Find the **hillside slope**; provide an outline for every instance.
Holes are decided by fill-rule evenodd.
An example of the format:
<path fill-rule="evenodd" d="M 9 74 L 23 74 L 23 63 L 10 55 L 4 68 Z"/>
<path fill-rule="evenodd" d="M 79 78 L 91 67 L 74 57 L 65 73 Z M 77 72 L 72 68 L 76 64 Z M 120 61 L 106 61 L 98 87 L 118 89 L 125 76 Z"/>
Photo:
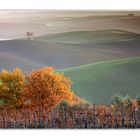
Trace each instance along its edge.
<path fill-rule="evenodd" d="M 132 96 L 134 96 L 140 94 L 140 57 L 135 57 L 133 58 L 122 59 L 116 60 L 103 62 L 76 67 L 67 69 L 59 70 L 59 72 L 63 72 L 66 76 L 70 77 L 73 82 L 73 90 L 78 96 L 82 97 L 87 100 L 87 101 L 92 102 L 99 104 L 104 104 L 102 103 L 109 104 L 111 100 L 115 94 L 121 94 L 125 95 L 128 94 Z"/>
<path fill-rule="evenodd" d="M 21 68 L 25 71 L 30 71 L 34 68 L 36 68 L 44 66 L 51 66 L 57 69 L 59 69 L 77 66 L 83 65 L 91 63 L 99 62 L 107 60 L 112 60 L 121 58 L 125 58 L 135 56 L 140 56 L 140 39 L 138 34 L 117 30 L 103 30 L 101 31 L 86 31 L 81 34 L 82 30 L 81 32 L 72 32 L 67 33 L 68 35 L 63 37 L 63 38 L 66 42 L 70 35 L 72 40 L 70 41 L 80 41 L 79 43 L 57 42 L 56 43 L 52 36 L 51 40 L 55 42 L 46 42 L 46 39 L 41 41 L 35 38 L 35 40 L 10 40 L 0 41 L 0 70 L 4 68 L 7 69 L 12 69 L 16 67 L 20 67 Z M 99 42 L 95 42 L 95 36 L 96 38 Z M 96 33 L 101 34 L 101 35 L 97 36 Z M 56 37 L 59 34 L 55 34 Z M 61 35 L 60 33 L 60 37 L 61 39 Z M 45 36 L 42 37 L 45 38 Z"/>
<path fill-rule="evenodd" d="M 36 40 L 45 42 L 49 42 L 66 43 L 76 43 L 74 44 L 81 43 L 96 43 L 117 41 L 124 41 L 136 38 L 139 38 L 140 40 L 140 35 L 135 33 L 125 31 L 121 30 L 113 29 L 107 29 L 109 30 L 105 30 L 89 31 L 76 31 L 60 33 L 48 35 L 46 35 L 34 38 L 36 39 Z"/>

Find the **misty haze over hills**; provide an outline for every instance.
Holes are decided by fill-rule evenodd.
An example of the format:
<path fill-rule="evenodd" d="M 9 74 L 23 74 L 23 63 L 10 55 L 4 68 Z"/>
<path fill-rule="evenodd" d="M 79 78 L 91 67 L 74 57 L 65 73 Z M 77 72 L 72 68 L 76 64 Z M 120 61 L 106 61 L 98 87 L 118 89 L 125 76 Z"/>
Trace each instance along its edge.
<path fill-rule="evenodd" d="M 128 11 L 124 12 L 118 11 L 119 12 L 89 11 L 24 11 L 0 11 L 0 62 L 1 68 L 12 69 L 17 66 L 21 67 L 24 70 L 28 71 L 34 68 L 40 67 L 46 65 L 52 66 L 58 69 L 77 66 L 96 62 L 119 58 L 124 58 L 132 56 L 136 56 L 140 55 L 139 43 L 140 35 L 139 37 L 140 29 L 139 27 L 140 23 L 140 12 L 134 12 Z M 27 31 L 34 32 L 34 40 L 25 40 Z M 127 16 L 131 13 L 134 13 L 130 16 Z"/>
<path fill-rule="evenodd" d="M 113 29 L 117 29 L 140 33 L 140 27 L 139 29 L 140 21 L 139 12 L 133 12 L 129 11 L 125 12 L 107 12 L 101 11 L 99 12 L 93 11 L 45 11 L 0 11 L 0 39 L 26 38 L 25 37 L 25 35 L 26 31 L 30 31 L 34 32 L 35 36 L 38 36 L 48 34 L 63 32 L 79 30 L 96 30 Z M 133 13 L 137 16 L 133 17 L 130 17 L 126 16 L 130 13 Z"/>

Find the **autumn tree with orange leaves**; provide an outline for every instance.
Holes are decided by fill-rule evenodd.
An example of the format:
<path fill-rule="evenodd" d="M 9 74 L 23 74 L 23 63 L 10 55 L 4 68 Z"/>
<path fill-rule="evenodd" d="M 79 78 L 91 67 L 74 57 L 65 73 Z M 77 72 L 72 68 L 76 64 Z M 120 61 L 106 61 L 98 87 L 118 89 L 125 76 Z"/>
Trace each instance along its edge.
<path fill-rule="evenodd" d="M 35 107 L 33 108 L 39 107 L 47 109 L 50 109 L 54 107 L 63 100 L 67 100 L 69 103 L 73 103 L 78 101 L 78 99 L 73 93 L 70 88 L 72 83 L 71 84 L 71 80 L 65 77 L 64 74 L 62 74 L 55 72 L 53 68 L 49 67 L 43 67 L 45 68 L 36 69 L 31 72 L 27 77 L 26 80 L 26 84 L 21 97 L 24 102 L 24 105 L 30 107 Z"/>
<path fill-rule="evenodd" d="M 4 103 L 0 106 L 9 107 L 20 108 L 22 104 L 20 99 L 20 95 L 24 87 L 25 81 L 25 76 L 21 70 L 22 69 L 17 68 L 12 71 L 8 70 L 2 70 L 0 73 L 0 101 Z"/>

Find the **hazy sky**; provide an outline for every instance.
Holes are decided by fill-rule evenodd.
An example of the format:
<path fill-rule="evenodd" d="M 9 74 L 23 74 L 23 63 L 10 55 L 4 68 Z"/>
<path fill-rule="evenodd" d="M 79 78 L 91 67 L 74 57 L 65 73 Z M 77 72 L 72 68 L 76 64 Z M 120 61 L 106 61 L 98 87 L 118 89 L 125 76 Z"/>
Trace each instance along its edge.
<path fill-rule="evenodd" d="M 65 16 L 96 16 L 111 15 L 126 15 L 130 13 L 134 13 L 136 16 L 140 16 L 140 11 L 68 11 L 64 10 L 66 11 L 62 10 L 64 11 L 60 10 L 62 11 L 58 10 L 60 11 L 51 10 L 45 11 L 46 10 L 36 11 L 30 10 L 26 11 L 22 11 L 15 10 L 11 11 L 0 11 L 0 17 L 7 18 L 16 16 L 15 17 L 22 15 L 23 16 L 27 16 L 27 17 L 29 16 L 40 15 L 38 14 L 42 15 L 46 14 L 47 15 L 50 17 Z"/>

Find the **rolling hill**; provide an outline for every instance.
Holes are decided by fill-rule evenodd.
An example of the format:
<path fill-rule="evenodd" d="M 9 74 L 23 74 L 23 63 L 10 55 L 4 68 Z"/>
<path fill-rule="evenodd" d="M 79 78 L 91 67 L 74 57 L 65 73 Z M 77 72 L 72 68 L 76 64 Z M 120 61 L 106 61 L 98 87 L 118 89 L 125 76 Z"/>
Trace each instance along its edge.
<path fill-rule="evenodd" d="M 29 72 L 34 68 L 45 66 L 52 66 L 58 69 L 63 69 L 59 71 L 64 71 L 65 75 L 69 76 L 74 82 L 73 89 L 76 94 L 82 97 L 91 102 L 102 103 L 110 103 L 111 97 L 115 94 L 127 94 L 134 95 L 139 94 L 139 81 L 140 77 L 139 73 L 140 69 L 140 58 L 137 56 L 140 56 L 140 35 L 135 33 L 119 30 L 111 29 L 113 30 L 87 31 L 79 31 L 56 34 L 47 35 L 38 37 L 33 40 L 25 40 L 21 39 L 15 40 L 10 40 L 0 41 L 0 69 L 12 69 L 16 67 L 22 68 L 25 72 Z M 106 62 L 102 62 L 102 61 L 110 60 Z M 136 57 L 134 58 L 127 58 L 129 57 Z"/>
<path fill-rule="evenodd" d="M 45 66 L 52 66 L 57 69 L 59 69 L 77 66 L 108 60 L 112 60 L 121 58 L 125 58 L 135 56 L 140 56 L 140 41 L 139 34 L 124 31 L 116 30 L 103 30 L 101 31 L 80 31 L 70 32 L 63 34 L 55 34 L 51 35 L 42 36 L 33 40 L 26 40 L 22 39 L 14 40 L 10 40 L 0 41 L 0 69 L 12 69 L 16 67 L 20 67 L 26 72 L 30 71 L 34 68 Z M 62 39 L 66 42 L 55 42 L 54 37 L 58 36 Z M 71 40 L 72 42 L 79 41 L 78 43 L 67 43 Z M 47 42 L 48 36 L 51 42 Z"/>
<path fill-rule="evenodd" d="M 70 77 L 73 82 L 72 90 L 79 96 L 85 99 L 90 102 L 93 102 L 99 104 L 109 104 L 114 95 L 117 94 L 129 95 L 134 96 L 139 94 L 140 96 L 140 57 L 133 57 L 131 58 L 114 60 L 110 61 L 101 62 L 93 64 L 90 64 L 82 66 L 71 68 L 59 70 L 59 72 L 63 72 L 66 76 Z"/>
<path fill-rule="evenodd" d="M 35 38 L 37 40 L 45 42 L 49 42 L 66 43 L 72 43 L 76 44 L 87 43 L 97 43 L 106 42 L 123 41 L 130 40 L 138 38 L 140 39 L 140 35 L 139 34 L 126 31 L 114 29 L 108 29 L 110 30 L 105 30 L 89 31 L 76 31 L 60 33 L 48 35 L 46 35 Z"/>

